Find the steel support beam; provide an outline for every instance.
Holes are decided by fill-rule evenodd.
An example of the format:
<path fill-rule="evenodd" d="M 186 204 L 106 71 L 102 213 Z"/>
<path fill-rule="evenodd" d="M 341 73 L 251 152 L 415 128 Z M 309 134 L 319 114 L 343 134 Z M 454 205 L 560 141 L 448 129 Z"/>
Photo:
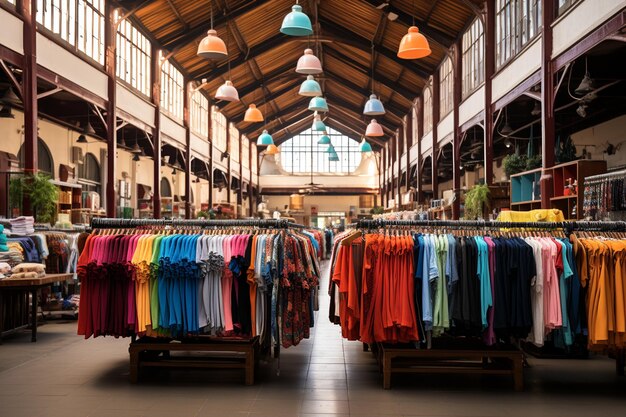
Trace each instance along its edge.
<path fill-rule="evenodd" d="M 453 189 L 455 198 L 452 204 L 452 218 L 456 220 L 460 219 L 461 181 L 461 157 L 460 153 L 462 134 L 459 124 L 459 110 L 462 98 L 462 38 L 459 38 L 454 47 L 453 72 L 453 76 L 454 80 L 453 85 L 453 127 L 454 131 L 452 144 L 453 150 Z"/>
<path fill-rule="evenodd" d="M 555 2 L 551 0 L 542 0 L 542 23 L 543 27 L 542 40 L 542 60 L 541 75 L 542 97 L 541 101 L 542 109 L 542 166 L 544 170 L 553 166 L 555 161 L 555 132 L 554 93 L 555 89 L 554 76 L 554 64 L 552 60 L 553 35 L 552 24 L 555 14 L 554 6 Z M 540 178 L 541 202 L 541 208 L 546 209 L 551 207 L 550 198 L 553 196 L 552 177 L 547 175 L 545 170 Z"/>
<path fill-rule="evenodd" d="M 107 153 L 106 186 L 106 207 L 107 217 L 111 218 L 115 218 L 117 214 L 117 197 L 115 183 L 116 179 L 117 159 L 117 142 L 116 89 L 117 85 L 116 70 L 116 25 L 114 15 L 116 10 L 110 2 L 106 2 L 105 23 L 105 70 L 107 78 L 106 126 Z"/>
<path fill-rule="evenodd" d="M 185 131 L 185 157 L 186 161 L 185 170 L 185 219 L 192 219 L 191 206 L 191 138 L 190 115 L 190 110 L 191 96 L 193 90 L 190 82 L 186 80 L 184 84 L 183 99 L 183 124 Z"/>
<path fill-rule="evenodd" d="M 162 147 L 161 124 L 161 106 L 160 101 L 161 79 L 161 65 L 159 58 L 159 51 L 153 44 L 152 51 L 153 62 L 151 69 L 152 73 L 151 78 L 153 82 L 152 87 L 152 102 L 154 106 L 154 122 L 153 147 L 153 216 L 155 219 L 161 218 L 161 169 Z"/>
<path fill-rule="evenodd" d="M 435 71 L 433 74 L 433 82 L 432 86 L 433 90 L 432 101 L 432 112 L 433 110 L 432 125 L 432 185 L 433 199 L 438 199 L 439 192 L 438 187 L 438 155 L 439 151 L 438 136 L 438 124 L 440 120 L 440 80 L 439 71 Z"/>
<path fill-rule="evenodd" d="M 485 97 L 484 138 L 484 172 L 485 184 L 491 185 L 493 177 L 493 152 L 494 130 L 493 116 L 492 95 L 492 81 L 495 71 L 495 50 L 496 46 L 495 23 L 495 1 L 486 1 L 485 16 L 484 38 L 485 44 Z"/>

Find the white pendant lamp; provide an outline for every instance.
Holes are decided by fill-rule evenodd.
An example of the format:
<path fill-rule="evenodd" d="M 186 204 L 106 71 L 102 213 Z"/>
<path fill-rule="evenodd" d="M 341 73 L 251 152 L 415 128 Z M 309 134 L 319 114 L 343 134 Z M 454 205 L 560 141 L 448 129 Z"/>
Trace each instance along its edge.
<path fill-rule="evenodd" d="M 237 90 L 231 81 L 227 80 L 226 82 L 219 87 L 215 95 L 215 99 L 227 101 L 232 102 L 239 102 L 239 95 Z"/>
<path fill-rule="evenodd" d="M 313 54 L 313 50 L 309 48 L 304 50 L 304 55 L 299 58 L 296 69 L 296 72 L 302 74 L 311 74 L 313 75 L 322 73 L 323 71 L 320 60 Z"/>

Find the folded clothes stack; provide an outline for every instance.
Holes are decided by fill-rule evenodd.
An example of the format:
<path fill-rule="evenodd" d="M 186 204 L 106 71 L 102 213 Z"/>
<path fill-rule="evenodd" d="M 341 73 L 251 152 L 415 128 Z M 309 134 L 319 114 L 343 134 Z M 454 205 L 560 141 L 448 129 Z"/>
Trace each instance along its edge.
<path fill-rule="evenodd" d="M 18 250 L 10 250 L 6 252 L 0 252 L 0 263 L 7 263 L 12 267 L 17 265 L 23 262 L 24 260 L 23 254 Z"/>
<path fill-rule="evenodd" d="M 4 235 L 4 226 L 0 224 L 0 252 L 5 252 L 9 250 L 7 243 L 7 237 L 5 233 Z"/>
<path fill-rule="evenodd" d="M 34 217 L 30 216 L 23 216 L 10 220 L 11 226 L 11 230 L 12 234 L 21 235 L 28 235 L 34 233 Z"/>
<path fill-rule="evenodd" d="M 22 263 L 13 268 L 12 272 L 11 279 L 33 279 L 45 276 L 45 265 L 41 264 L 33 263 Z"/>

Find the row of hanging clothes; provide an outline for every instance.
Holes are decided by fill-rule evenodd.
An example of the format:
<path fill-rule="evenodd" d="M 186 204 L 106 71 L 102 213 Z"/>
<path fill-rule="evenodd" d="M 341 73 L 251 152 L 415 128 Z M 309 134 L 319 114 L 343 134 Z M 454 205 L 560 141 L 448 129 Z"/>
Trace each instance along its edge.
<path fill-rule="evenodd" d="M 501 341 L 526 340 L 540 347 L 548 340 L 558 347 L 568 349 L 577 338 L 587 338 L 590 347 L 623 346 L 626 327 L 626 234 L 612 230 L 626 230 L 625 223 L 617 222 L 593 223 L 602 231 L 563 233 L 564 223 L 532 223 L 533 229 L 522 229 L 523 225 L 498 222 L 483 222 L 479 229 L 471 222 L 375 221 L 337 235 L 333 246 L 329 292 L 331 298 L 329 319 L 341 327 L 343 338 L 370 343 L 397 343 L 416 342 L 430 346 L 433 337 L 454 336 L 480 338 L 488 347 Z M 568 223 L 568 229 L 576 229 L 576 223 Z"/>
<path fill-rule="evenodd" d="M 82 251 L 78 261 L 78 275 L 82 285 L 78 332 L 86 338 L 109 335 L 120 337 L 130 336 L 175 337 L 203 334 L 233 337 L 259 337 L 264 346 L 293 346 L 309 336 L 313 322 L 315 289 L 319 279 L 319 265 L 312 235 L 287 224 L 272 222 L 205 222 L 161 221 L 134 223 L 107 219 L 94 224 L 93 232 L 83 235 Z"/>
<path fill-rule="evenodd" d="M 586 177 L 584 181 L 584 189 L 583 214 L 586 219 L 595 220 L 622 220 L 626 218 L 626 170 L 620 170 L 603 174 Z"/>

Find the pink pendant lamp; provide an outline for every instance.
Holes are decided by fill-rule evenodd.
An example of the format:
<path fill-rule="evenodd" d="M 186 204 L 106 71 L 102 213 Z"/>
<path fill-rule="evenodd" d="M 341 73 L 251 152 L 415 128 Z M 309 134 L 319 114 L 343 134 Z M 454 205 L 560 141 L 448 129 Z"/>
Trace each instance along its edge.
<path fill-rule="evenodd" d="M 382 126 L 374 119 L 373 118 L 369 124 L 368 124 L 365 135 L 369 137 L 380 137 L 384 136 L 384 134 Z"/>

